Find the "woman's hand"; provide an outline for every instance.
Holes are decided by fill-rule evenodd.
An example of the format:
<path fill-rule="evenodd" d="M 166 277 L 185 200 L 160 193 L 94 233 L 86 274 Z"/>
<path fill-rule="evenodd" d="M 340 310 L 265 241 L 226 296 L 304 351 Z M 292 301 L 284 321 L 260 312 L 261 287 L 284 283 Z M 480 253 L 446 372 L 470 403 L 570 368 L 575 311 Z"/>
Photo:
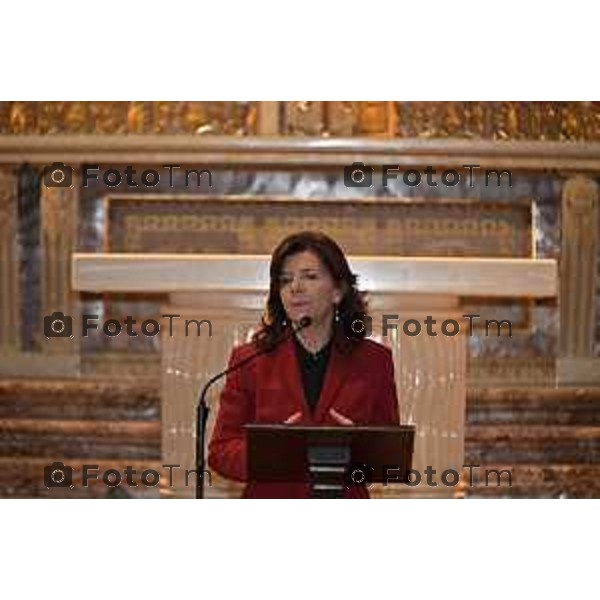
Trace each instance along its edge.
<path fill-rule="evenodd" d="M 332 417 L 341 425 L 349 426 L 354 425 L 353 421 L 332 408 L 329 412 Z M 284 424 L 292 424 L 297 422 L 302 418 L 302 413 L 299 411 L 287 418 L 284 422 Z"/>
<path fill-rule="evenodd" d="M 342 425 L 349 426 L 354 425 L 354 422 L 340 413 L 335 410 L 336 409 L 331 408 L 329 412 L 330 412 L 330 414 L 338 423 Z"/>
<path fill-rule="evenodd" d="M 300 420 L 302 415 L 300 411 L 297 412 L 293 414 L 284 421 L 284 424 L 291 424 L 295 423 Z"/>

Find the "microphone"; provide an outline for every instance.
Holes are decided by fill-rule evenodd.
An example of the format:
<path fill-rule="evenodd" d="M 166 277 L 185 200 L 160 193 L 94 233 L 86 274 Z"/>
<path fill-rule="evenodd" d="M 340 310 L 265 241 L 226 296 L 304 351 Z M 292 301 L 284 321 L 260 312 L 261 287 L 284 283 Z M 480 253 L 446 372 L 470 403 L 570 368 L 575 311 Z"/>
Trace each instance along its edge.
<path fill-rule="evenodd" d="M 217 381 L 228 374 L 240 368 L 263 354 L 272 350 L 301 330 L 310 326 L 312 322 L 311 317 L 305 316 L 300 319 L 297 326 L 292 328 L 290 332 L 276 341 L 275 344 L 267 348 L 262 348 L 241 360 L 209 379 L 200 393 L 196 411 L 196 471 L 197 475 L 196 482 L 196 499 L 200 499 L 204 498 L 204 482 L 205 448 L 206 425 L 208 418 L 210 409 L 206 401 L 206 395 L 210 387 Z"/>

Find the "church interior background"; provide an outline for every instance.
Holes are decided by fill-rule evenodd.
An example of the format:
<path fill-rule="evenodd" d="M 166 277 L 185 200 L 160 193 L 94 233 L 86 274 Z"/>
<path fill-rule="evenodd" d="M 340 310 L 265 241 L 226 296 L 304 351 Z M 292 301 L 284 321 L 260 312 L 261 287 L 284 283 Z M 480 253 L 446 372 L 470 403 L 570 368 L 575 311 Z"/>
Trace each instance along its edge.
<path fill-rule="evenodd" d="M 352 257 L 420 257 L 553 260 L 557 267 L 556 293 L 532 297 L 510 294 L 460 296 L 459 311 L 512 322 L 512 337 L 487 335 L 480 325 L 466 341 L 465 365 L 445 375 L 398 360 L 396 374 L 403 417 L 437 411 L 437 421 L 415 423 L 425 445 L 458 449 L 453 461 L 512 472 L 512 485 L 458 484 L 446 494 L 455 497 L 600 497 L 600 324 L 598 179 L 600 171 L 600 102 L 291 102 L 0 102 L 0 497 L 104 497 L 116 494 L 99 481 L 83 488 L 74 474 L 74 488 L 46 488 L 43 468 L 57 460 L 74 466 L 89 462 L 104 468 L 156 468 L 186 453 L 193 432 L 192 399 L 208 373 L 217 371 L 228 346 L 243 339 L 256 316 L 255 298 L 206 294 L 203 315 L 213 315 L 229 325 L 221 342 L 193 346 L 160 337 L 108 337 L 94 331 L 88 338 L 47 339 L 42 318 L 59 310 L 76 318 L 85 313 L 97 313 L 102 320 L 125 315 L 157 319 L 173 301 L 165 291 L 90 291 L 73 285 L 73 254 L 267 255 L 287 232 L 315 228 L 333 236 Z M 455 186 L 410 186 L 397 177 L 384 186 L 376 176 L 371 187 L 346 187 L 343 167 L 355 162 L 449 169 L 473 163 L 482 166 L 470 186 L 465 177 Z M 100 178 L 83 187 L 83 165 L 148 168 L 167 164 L 183 167 L 150 191 L 106 185 Z M 73 167 L 73 187 L 49 187 L 43 184 L 44 166 L 60 161 Z M 185 491 L 162 484 L 157 487 L 120 490 L 123 495 L 166 498 L 185 496 Z M 181 172 L 200 167 L 212 171 L 212 185 L 186 186 Z M 484 185 L 483 168 L 511 171 L 512 186 Z M 236 484 L 215 478 L 211 497 L 233 497 L 240 492 Z M 465 404 L 455 404 L 456 431 L 443 403 L 462 394 Z M 455 447 L 445 444 L 459 431 Z M 394 494 L 380 488 L 375 495 Z"/>

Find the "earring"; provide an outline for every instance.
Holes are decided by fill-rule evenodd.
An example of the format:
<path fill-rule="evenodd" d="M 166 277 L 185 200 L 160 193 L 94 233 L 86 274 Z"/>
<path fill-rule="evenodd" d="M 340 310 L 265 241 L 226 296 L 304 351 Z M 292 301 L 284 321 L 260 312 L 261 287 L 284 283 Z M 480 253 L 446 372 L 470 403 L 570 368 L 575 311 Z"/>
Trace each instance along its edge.
<path fill-rule="evenodd" d="M 282 326 L 285 327 L 287 326 L 287 320 L 284 316 L 284 318 L 282 322 Z"/>
<path fill-rule="evenodd" d="M 338 323 L 340 320 L 339 311 L 337 306 L 336 304 L 335 310 L 335 314 L 334 318 L 336 323 Z"/>

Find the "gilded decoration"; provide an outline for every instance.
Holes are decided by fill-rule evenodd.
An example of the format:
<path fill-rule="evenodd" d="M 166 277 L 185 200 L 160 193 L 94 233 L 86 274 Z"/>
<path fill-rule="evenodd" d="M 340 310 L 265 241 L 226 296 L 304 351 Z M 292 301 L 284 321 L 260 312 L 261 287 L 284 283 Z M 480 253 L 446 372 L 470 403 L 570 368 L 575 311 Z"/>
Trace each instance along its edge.
<path fill-rule="evenodd" d="M 452 138 L 502 140 L 573 141 L 600 141 L 600 102 L 594 102 L 364 102 L 313 102 L 286 102 L 282 134 L 296 135 L 349 136 L 400 138 Z"/>
<path fill-rule="evenodd" d="M 38 102 L 0 101 L 0 134 L 214 134 L 246 136 L 264 133 L 294 136 L 392 138 L 451 138 L 495 140 L 564 141 L 600 141 L 600 102 L 537 101 L 472 102 L 322 101 L 293 101 L 261 104 L 274 104 L 279 115 L 273 125 L 260 122 L 260 103 L 247 101 L 207 102 L 163 101 L 99 102 Z"/>
<path fill-rule="evenodd" d="M 211 134 L 250 135 L 256 132 L 257 103 L 236 101 L 224 102 L 140 102 L 136 101 L 126 102 L 34 102 L 6 101 L 0 103 L 0 134 L 158 134 L 162 133 L 179 134 Z"/>

